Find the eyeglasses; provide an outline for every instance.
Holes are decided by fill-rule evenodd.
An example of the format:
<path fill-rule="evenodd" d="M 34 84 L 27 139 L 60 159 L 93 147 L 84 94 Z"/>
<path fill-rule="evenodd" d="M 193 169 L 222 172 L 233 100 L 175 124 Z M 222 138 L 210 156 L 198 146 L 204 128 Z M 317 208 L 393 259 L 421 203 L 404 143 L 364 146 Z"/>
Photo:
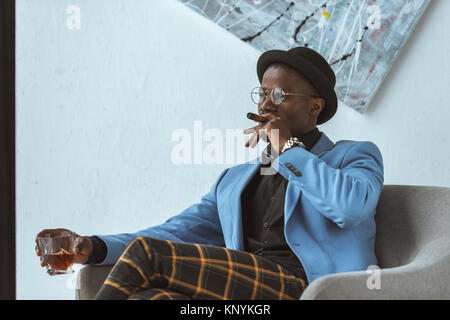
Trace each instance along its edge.
<path fill-rule="evenodd" d="M 269 93 L 269 90 L 264 90 L 263 88 L 259 87 L 255 87 L 251 92 L 251 97 L 252 101 L 256 104 L 260 104 L 264 101 L 266 96 L 270 93 L 270 97 L 273 104 L 277 105 L 281 104 L 284 100 L 286 96 L 298 96 L 318 98 L 317 96 L 313 95 L 309 95 L 294 93 L 288 93 L 284 91 L 280 88 L 273 88 Z"/>

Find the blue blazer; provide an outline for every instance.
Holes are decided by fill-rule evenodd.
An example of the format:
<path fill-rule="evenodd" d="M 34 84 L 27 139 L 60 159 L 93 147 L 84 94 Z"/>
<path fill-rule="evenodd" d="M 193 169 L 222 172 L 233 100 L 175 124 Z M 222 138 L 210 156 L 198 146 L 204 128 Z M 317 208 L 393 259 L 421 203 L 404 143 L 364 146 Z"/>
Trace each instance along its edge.
<path fill-rule="evenodd" d="M 309 283 L 322 276 L 333 273 L 361 270 L 365 270 L 368 266 L 377 264 L 375 253 L 375 236 L 376 228 L 374 216 L 384 181 L 384 172 L 382 156 L 376 145 L 369 141 L 356 141 L 342 140 L 334 143 L 321 131 L 321 137 L 310 151 L 297 147 L 291 148 L 280 155 L 271 165 L 288 181 L 286 192 L 284 217 L 285 227 L 284 232 L 287 243 L 299 259 L 304 267 Z M 114 264 L 132 240 L 139 236 L 143 236 L 169 240 L 223 246 L 231 249 L 244 250 L 241 214 L 241 194 L 247 184 L 260 167 L 261 156 L 255 160 L 226 169 L 222 172 L 207 194 L 202 197 L 200 202 L 192 205 L 179 214 L 158 225 L 133 233 L 110 235 L 96 235 L 105 242 L 108 250 L 107 255 L 101 265 Z"/>

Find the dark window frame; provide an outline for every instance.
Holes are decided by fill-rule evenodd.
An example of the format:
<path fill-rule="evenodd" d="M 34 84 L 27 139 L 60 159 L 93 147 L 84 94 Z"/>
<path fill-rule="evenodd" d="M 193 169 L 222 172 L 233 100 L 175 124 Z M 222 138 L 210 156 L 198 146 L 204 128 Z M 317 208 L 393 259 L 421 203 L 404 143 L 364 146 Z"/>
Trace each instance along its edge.
<path fill-rule="evenodd" d="M 0 300 L 16 300 L 16 236 L 15 171 L 15 19 L 15 0 L 1 0 L 0 3 L 0 285 Z"/>

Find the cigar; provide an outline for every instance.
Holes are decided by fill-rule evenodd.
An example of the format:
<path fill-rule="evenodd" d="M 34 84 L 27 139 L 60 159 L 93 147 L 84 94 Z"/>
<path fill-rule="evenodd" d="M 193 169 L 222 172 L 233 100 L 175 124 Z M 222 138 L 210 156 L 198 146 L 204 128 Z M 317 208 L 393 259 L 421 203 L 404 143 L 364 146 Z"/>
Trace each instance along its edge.
<path fill-rule="evenodd" d="M 268 119 L 253 113 L 249 112 L 248 114 L 247 112 L 247 117 L 248 119 L 257 121 L 261 123 L 266 123 L 264 122 L 270 121 Z"/>

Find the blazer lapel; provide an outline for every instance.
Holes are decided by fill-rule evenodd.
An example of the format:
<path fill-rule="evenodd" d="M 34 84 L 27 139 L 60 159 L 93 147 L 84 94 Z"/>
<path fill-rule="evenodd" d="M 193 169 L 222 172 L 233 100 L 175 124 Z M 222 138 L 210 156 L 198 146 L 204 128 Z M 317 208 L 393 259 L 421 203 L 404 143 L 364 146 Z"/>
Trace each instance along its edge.
<path fill-rule="evenodd" d="M 334 147 L 334 143 L 324 134 L 326 133 L 321 132 L 321 136 L 315 145 L 311 148 L 310 152 L 316 155 L 320 158 L 322 155 L 329 151 Z"/>
<path fill-rule="evenodd" d="M 242 218 L 241 197 L 244 189 L 250 181 L 253 176 L 258 172 L 260 163 L 259 157 L 257 163 L 253 163 L 246 167 L 240 175 L 240 178 L 235 180 L 236 181 L 231 192 L 229 204 L 230 207 L 232 230 L 231 240 L 232 246 L 230 249 L 239 250 L 244 250 L 243 234 L 242 227 Z"/>
<path fill-rule="evenodd" d="M 302 192 L 301 190 L 299 191 L 298 187 L 294 185 L 291 181 L 289 181 L 286 189 L 284 215 L 285 226 L 289 219 L 301 196 Z M 320 158 L 322 156 L 326 153 L 333 148 L 334 144 L 322 131 L 321 136 L 317 142 L 310 150 L 311 153 L 314 154 Z"/>

